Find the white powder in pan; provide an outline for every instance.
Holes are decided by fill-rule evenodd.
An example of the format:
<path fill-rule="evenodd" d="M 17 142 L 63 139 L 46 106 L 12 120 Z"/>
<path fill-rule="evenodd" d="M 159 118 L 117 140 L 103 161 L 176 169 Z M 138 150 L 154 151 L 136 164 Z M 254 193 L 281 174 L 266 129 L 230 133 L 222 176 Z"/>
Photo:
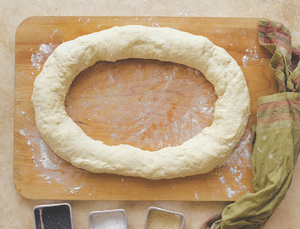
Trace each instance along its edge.
<path fill-rule="evenodd" d="M 97 214 L 92 216 L 92 224 L 94 229 L 125 229 L 125 221 L 123 215 L 120 214 L 122 213 L 116 212 L 106 212 L 108 213 Z"/>

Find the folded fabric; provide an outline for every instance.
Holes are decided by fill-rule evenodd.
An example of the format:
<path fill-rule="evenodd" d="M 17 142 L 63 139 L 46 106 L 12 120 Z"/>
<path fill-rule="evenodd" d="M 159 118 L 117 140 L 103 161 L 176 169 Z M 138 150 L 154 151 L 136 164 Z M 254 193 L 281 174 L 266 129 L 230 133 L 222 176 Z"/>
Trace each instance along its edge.
<path fill-rule="evenodd" d="M 300 62 L 300 53 L 299 48 L 292 47 L 291 39 L 291 35 L 288 29 L 278 22 L 272 21 L 259 20 L 259 30 L 258 35 L 260 44 L 269 50 L 273 55 L 270 62 L 270 66 L 278 83 L 280 93 L 258 98 L 257 119 L 257 123 L 252 128 L 252 152 L 251 156 L 253 177 L 253 185 L 254 193 L 248 193 L 233 203 L 227 206 L 222 212 L 215 215 L 201 226 L 202 229 L 246 229 L 263 228 L 264 225 L 284 198 L 289 187 L 292 179 L 295 163 L 300 150 L 300 92 Z"/>

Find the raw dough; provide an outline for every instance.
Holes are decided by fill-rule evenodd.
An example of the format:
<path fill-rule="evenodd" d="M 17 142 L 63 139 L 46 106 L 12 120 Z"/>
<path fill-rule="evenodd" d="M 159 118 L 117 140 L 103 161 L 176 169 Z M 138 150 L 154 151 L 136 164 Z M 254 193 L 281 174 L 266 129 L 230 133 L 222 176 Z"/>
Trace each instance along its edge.
<path fill-rule="evenodd" d="M 43 69 L 34 82 L 34 88 L 32 97 L 38 129 L 46 142 L 52 149 L 58 155 L 75 166 L 96 173 L 111 173 L 130 176 L 137 176 L 152 179 L 166 179 L 206 173 L 222 163 L 231 152 L 244 133 L 250 112 L 250 98 L 247 86 L 242 71 L 234 59 L 223 49 L 212 44 L 207 38 L 168 28 L 158 28 L 130 25 L 131 26 L 118 27 L 79 37 L 74 40 L 59 45 L 45 63 Z M 65 97 L 72 82 L 79 73 L 99 60 L 108 61 L 114 61 L 128 58 L 157 59 L 163 61 L 169 61 L 182 64 L 200 70 L 214 86 L 218 99 L 215 105 L 214 120 L 211 126 L 206 128 L 199 134 L 180 145 L 175 147 L 167 147 L 157 151 L 146 151 L 127 145 L 109 146 L 100 141 L 94 140 L 86 135 L 73 121 L 67 114 L 65 110 Z"/>

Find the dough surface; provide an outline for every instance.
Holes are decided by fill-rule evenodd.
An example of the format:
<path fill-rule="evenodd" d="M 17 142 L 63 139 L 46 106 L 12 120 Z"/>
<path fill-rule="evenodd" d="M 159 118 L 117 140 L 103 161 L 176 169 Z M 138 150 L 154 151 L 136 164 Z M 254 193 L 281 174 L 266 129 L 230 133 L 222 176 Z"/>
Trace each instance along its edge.
<path fill-rule="evenodd" d="M 116 27 L 80 37 L 74 40 L 60 44 L 45 62 L 43 69 L 34 82 L 32 100 L 34 105 L 37 128 L 45 141 L 55 153 L 78 168 L 82 168 L 95 173 L 111 173 L 129 176 L 137 176 L 152 179 L 168 179 L 206 173 L 222 163 L 230 153 L 243 135 L 250 113 L 250 97 L 244 75 L 236 62 L 224 49 L 214 45 L 207 38 L 168 28 L 156 28 L 134 25 Z M 114 61 L 128 58 L 157 59 L 161 61 L 168 61 L 182 64 L 200 70 L 213 85 L 218 98 L 215 105 L 214 118 L 212 125 L 206 128 L 199 134 L 176 147 L 168 147 L 155 151 L 147 151 L 128 145 L 109 146 L 100 141 L 94 140 L 86 135 L 82 130 L 67 114 L 65 110 L 65 98 L 73 80 L 80 72 L 98 61 Z"/>

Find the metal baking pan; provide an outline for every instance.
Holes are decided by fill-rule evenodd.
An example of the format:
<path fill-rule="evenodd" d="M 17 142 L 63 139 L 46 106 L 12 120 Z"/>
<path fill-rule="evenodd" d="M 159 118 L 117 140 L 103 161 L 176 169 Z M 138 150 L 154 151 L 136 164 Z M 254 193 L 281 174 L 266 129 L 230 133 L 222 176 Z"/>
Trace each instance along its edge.
<path fill-rule="evenodd" d="M 127 229 L 127 223 L 126 214 L 124 209 L 113 209 L 115 210 L 96 211 L 90 212 L 88 217 L 89 223 L 89 229 Z"/>
<path fill-rule="evenodd" d="M 55 228 L 60 229 L 73 229 L 72 216 L 72 212 L 71 205 L 67 203 L 63 203 L 59 204 L 39 205 L 33 208 L 34 219 L 35 223 L 35 229 L 51 229 Z"/>
<path fill-rule="evenodd" d="M 164 227 L 169 228 L 179 229 L 183 229 L 184 224 L 185 220 L 185 216 L 181 213 L 171 211 L 155 207 L 149 207 L 147 211 L 146 219 L 144 229 L 157 228 Z M 154 215 L 155 211 L 156 212 L 158 213 Z"/>

